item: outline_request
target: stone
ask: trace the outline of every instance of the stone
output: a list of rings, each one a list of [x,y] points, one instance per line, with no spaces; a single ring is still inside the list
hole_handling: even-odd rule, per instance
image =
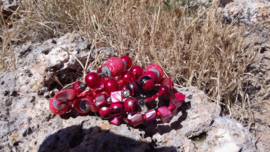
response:
[[[0,3],[2,3],[1,8],[1,10],[5,18],[12,14],[18,7],[21,1],[22,0],[1,0]]]

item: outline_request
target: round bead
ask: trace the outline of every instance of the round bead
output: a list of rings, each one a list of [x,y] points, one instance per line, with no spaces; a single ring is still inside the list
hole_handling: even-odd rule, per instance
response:
[[[114,57],[109,58],[107,61],[106,60],[105,66],[109,68],[111,71],[111,73],[113,77],[119,75],[120,75],[124,72],[125,68],[125,66],[123,62],[120,58]]]
[[[140,85],[142,86],[143,90],[147,90],[145,91],[152,89],[154,85],[154,82],[152,78],[148,76],[142,76],[140,79]]]
[[[166,86],[161,86],[159,90],[161,92],[163,92],[163,94],[169,94],[170,93],[170,89]]]
[[[60,102],[56,100],[54,96],[50,101],[49,104],[49,109],[50,109],[52,113],[60,115],[64,114],[72,109],[72,102],[67,102],[60,104],[62,105],[57,106],[57,102],[58,103]]]
[[[158,77],[156,73],[152,71],[148,71],[144,73],[144,76],[148,76],[152,78],[155,83],[158,81]]]
[[[142,67],[138,66],[134,66],[130,69],[131,73],[132,71],[135,77],[135,79],[137,79],[142,76],[144,71],[143,71]]]
[[[122,79],[125,85],[126,84],[129,82],[134,80],[135,78],[134,74],[130,71],[126,71],[128,72],[124,72],[126,73],[124,74]]]
[[[86,104],[89,102],[90,102],[90,100],[86,98],[82,99],[80,99],[74,100],[73,105],[74,105],[74,109],[79,113],[83,114],[87,113],[91,111],[90,107]]]
[[[122,115],[123,111],[123,104],[121,103],[112,103],[110,106],[110,111],[112,115],[116,117],[120,117]]]
[[[108,119],[112,117],[110,110],[110,108],[108,107],[102,107],[101,109],[100,107],[99,113],[102,118],[107,119]]]
[[[55,99],[58,101],[62,102],[66,102],[74,99],[76,95],[75,89],[65,89],[63,90],[62,90],[56,93],[55,95]]]
[[[158,81],[156,82],[160,82],[162,80],[163,76],[164,75],[163,70],[159,65],[155,64],[152,64],[150,65],[145,68],[145,72],[150,71],[158,71],[159,75],[158,77]]]
[[[128,89],[130,91],[130,95],[133,97],[135,97],[139,95],[141,91],[141,88],[138,82],[136,81],[132,81],[130,82],[126,85],[127,91]]]
[[[134,113],[138,111],[139,109],[138,100],[135,98],[127,98],[124,103],[124,108],[126,112]]]
[[[85,83],[80,82],[82,81],[77,81],[73,84],[73,88],[77,94],[82,93],[86,88],[87,87]]]
[[[88,73],[85,77],[85,82],[87,86],[91,88],[95,88],[99,87],[101,81],[100,78],[97,73],[91,72],[92,73]]]
[[[112,92],[117,91],[119,88],[119,86],[116,80],[112,79],[110,79],[105,82],[104,87],[105,91],[109,94]]]
[[[125,69],[128,70],[132,65],[132,59],[128,56],[122,56],[120,59],[126,63]]]

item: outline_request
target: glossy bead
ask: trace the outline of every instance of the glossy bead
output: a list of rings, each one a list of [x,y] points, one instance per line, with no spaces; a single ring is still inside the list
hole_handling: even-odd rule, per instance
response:
[[[122,91],[115,91],[110,93],[111,97],[110,95],[111,98],[111,102],[114,103],[122,103],[123,98],[122,95]]]
[[[126,73],[124,74],[122,79],[124,84],[128,84],[127,83],[134,80],[135,78],[134,74],[130,71],[126,71],[128,72],[124,72]]]
[[[176,92],[175,97],[179,102],[180,100],[180,102],[185,100],[185,95],[183,94],[177,93]]]
[[[128,56],[123,56],[120,58],[123,62],[124,61],[125,66],[125,70],[128,70],[132,65],[132,59]]]
[[[64,102],[71,100],[73,100],[75,98],[75,94],[76,94],[74,89],[66,89],[62,90],[56,93],[55,98],[57,101]]]
[[[144,76],[148,76],[152,78],[155,84],[158,80],[158,77],[156,73],[152,71],[148,71],[144,73]]]
[[[107,100],[108,96],[105,94],[99,94],[95,96],[95,106],[99,108],[104,107],[102,106],[107,106],[108,104],[107,105]]]
[[[139,95],[142,90],[140,89],[142,89],[138,82],[136,81],[133,81],[129,82],[126,86],[127,90],[131,91],[130,92],[130,95],[133,97],[135,97]]]
[[[74,109],[79,113],[84,114],[90,112],[91,110],[88,104],[87,103],[91,102],[89,99],[85,98],[81,99],[78,99],[74,100],[73,105]]]
[[[144,119],[143,121],[143,115],[139,112],[133,115],[130,115],[128,118],[131,123],[134,127],[142,123],[143,123]]]
[[[82,83],[81,81],[77,81],[73,84],[73,88],[77,94],[79,94],[83,92],[86,88],[87,87],[85,83]]]
[[[150,109],[152,110],[147,110],[149,111],[145,112],[145,121],[148,122],[149,122],[156,119],[157,115],[156,110],[154,109]]]
[[[132,71],[134,75],[136,80],[142,76],[144,71],[143,71],[142,67],[138,66],[134,66],[130,69],[131,73]]]
[[[155,64],[152,64],[150,65],[145,68],[145,72],[150,71],[156,72],[158,77],[158,81],[156,82],[160,82],[162,80],[163,76],[164,75],[163,70],[159,65]]]
[[[161,91],[162,95],[165,94],[169,94],[170,93],[170,89],[166,86],[161,86],[159,90],[160,93]]]
[[[135,113],[139,110],[139,106],[138,101],[136,98],[127,98],[124,103],[124,110],[127,112],[131,113]]]
[[[110,119],[110,123],[114,124],[115,125],[119,125],[121,122],[121,118],[115,117],[114,117]]]
[[[64,102],[64,103],[62,102],[58,107],[57,104],[58,103],[60,102],[56,100],[54,96],[50,101],[49,104],[49,108],[51,111],[51,112],[55,114],[60,115],[64,114],[72,109],[72,102]]]
[[[176,95],[177,94],[173,94],[171,95],[170,96],[170,104],[171,102],[172,106],[173,104],[176,109],[180,107],[182,105],[182,101],[177,100]]]
[[[107,119],[111,118],[112,116],[110,112],[110,108],[108,107],[103,107],[99,109],[99,113],[102,118]]]
[[[173,88],[173,83],[171,79],[171,77],[166,77],[168,78],[163,78],[161,81],[161,86],[167,86],[169,89],[170,90],[174,89]]]
[[[114,91],[117,91],[119,89],[119,85],[116,80],[112,79],[110,79],[105,82],[104,87],[105,91],[109,94]]]
[[[105,66],[109,68],[111,73],[112,78],[113,77],[119,75],[120,75],[124,72],[125,68],[124,62],[119,58],[115,57],[112,57],[110,58],[106,61]]]
[[[169,106],[170,108],[171,106],[171,109],[167,108],[174,114],[178,113],[177,112],[178,107],[177,109],[170,101]]]
[[[89,106],[92,112],[98,112],[99,110],[99,109],[95,104],[95,102],[91,102],[86,104],[90,105]]]
[[[162,123],[166,123],[170,121],[172,118],[172,112],[165,106],[158,108],[157,110],[160,115],[160,119]]]
[[[154,84],[154,82],[152,78],[148,76],[142,76],[140,79],[140,85],[142,88],[142,89],[147,91],[153,88]]]
[[[116,117],[120,117],[122,115],[123,111],[123,104],[121,103],[112,103],[110,106],[110,110],[112,115]]]
[[[91,88],[95,88],[99,87],[101,81],[100,78],[97,73],[91,72],[92,73],[88,73],[85,77],[85,82],[87,86]]]

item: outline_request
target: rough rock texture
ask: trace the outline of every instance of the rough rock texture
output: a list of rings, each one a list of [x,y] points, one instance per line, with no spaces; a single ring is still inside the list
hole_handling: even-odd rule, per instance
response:
[[[250,23],[250,22],[254,23],[258,23],[266,21],[269,21],[270,17],[270,3],[269,1],[261,0],[234,0],[228,3],[225,3],[225,7],[224,8],[220,8],[220,13],[221,11],[224,16],[224,20],[225,19],[228,21],[226,22],[230,22],[235,19],[236,19],[242,22],[246,22]]]
[[[226,118],[217,118],[213,124],[210,131],[207,133],[208,135],[202,147],[199,151],[209,151],[211,148],[211,151],[228,152],[250,151],[251,152],[256,150],[255,146],[255,142],[252,136],[243,126],[243,125],[238,122],[237,121]]]
[[[53,75],[57,76],[60,81],[64,85],[71,83],[82,76],[82,69],[74,57],[62,49],[63,48],[74,54],[84,64],[86,60],[91,44],[78,34],[67,34],[59,39],[52,39],[39,44],[29,44],[15,50],[18,50],[17,70],[13,71],[6,71],[0,75],[0,109],[0,151],[58,151],[137,151],[180,151],[191,152],[203,148],[202,145],[207,144],[204,138],[209,134],[210,137],[215,136],[215,126],[218,126],[234,141],[240,138],[234,134],[230,134],[231,130],[221,127],[233,126],[237,126],[237,122],[230,120],[223,122],[223,125],[219,125],[220,115],[221,108],[217,104],[209,102],[207,96],[201,91],[194,87],[182,88],[177,90],[186,95],[186,99],[182,106],[170,122],[163,124],[158,120],[148,123],[144,123],[136,127],[123,124],[116,126],[109,124],[107,120],[102,119],[94,113],[79,115],[73,111],[58,117],[50,112],[48,106],[49,98],[62,87],[52,79]],[[115,50],[108,48],[93,50],[90,58],[91,66],[89,71],[95,69],[93,60],[100,63],[109,57],[117,55]],[[238,134],[242,137],[241,140],[247,142],[238,142],[240,147],[254,147],[252,136],[242,127]],[[159,98],[159,105],[168,104],[166,97]],[[214,151],[218,147],[213,146],[209,146],[209,151]],[[96,58],[99,54],[102,58]],[[243,152],[248,150],[242,148]],[[196,141],[199,139],[200,143]]]

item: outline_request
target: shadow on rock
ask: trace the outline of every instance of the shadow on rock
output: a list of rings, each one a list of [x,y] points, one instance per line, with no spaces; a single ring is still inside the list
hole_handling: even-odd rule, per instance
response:
[[[81,125],[75,125],[60,130],[53,134],[47,137],[40,146],[38,152],[65,152],[69,151],[73,152],[110,152],[108,151],[115,152],[143,152],[147,151],[151,152],[166,151],[176,151],[176,147],[163,147],[155,148],[155,144],[144,141],[138,141],[130,138],[115,134],[109,130],[103,130],[99,127],[92,127],[88,129],[83,129]]]

